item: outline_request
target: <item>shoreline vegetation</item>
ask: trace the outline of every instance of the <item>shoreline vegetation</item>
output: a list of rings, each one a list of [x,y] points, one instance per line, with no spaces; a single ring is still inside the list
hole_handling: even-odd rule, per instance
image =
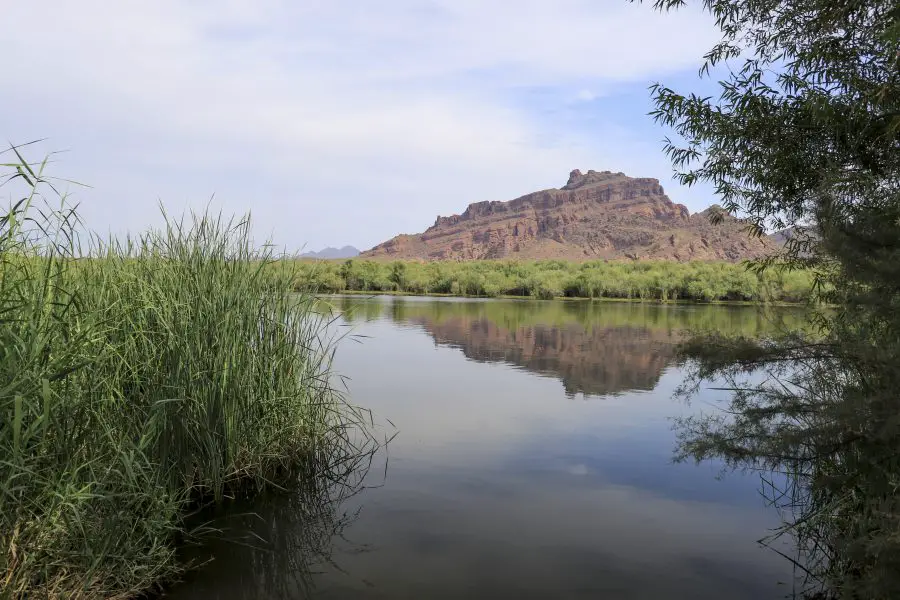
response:
[[[655,298],[631,298],[605,297],[555,296],[551,298],[537,298],[532,296],[514,295],[500,295],[496,296],[476,295],[464,295],[448,293],[426,293],[393,290],[375,291],[345,290],[338,292],[317,292],[322,296],[356,296],[365,298],[378,296],[432,298],[440,299],[445,298],[515,300],[532,300],[555,301],[570,303],[620,303],[674,305],[745,306],[758,306],[762,304],[777,307],[802,307],[808,304],[808,300],[794,301],[771,301],[767,302],[735,300],[715,300],[707,301],[692,299],[663,300]]]
[[[229,221],[202,215],[178,221],[167,218],[165,227],[132,239],[100,241],[81,230],[77,215],[64,198],[55,198],[42,166],[28,164],[15,147],[10,150],[4,189],[14,193],[14,206],[0,218],[0,598],[124,598],[154,592],[188,568],[178,550],[208,530],[190,516],[227,501],[306,486],[309,479],[348,484],[365,469],[365,453],[375,447],[362,411],[352,408],[332,386],[331,360],[334,340],[327,327],[331,317],[321,311],[313,294],[295,292],[291,270],[269,268],[277,257],[258,253],[251,244],[249,220]]]
[[[816,273],[810,269],[783,270],[773,267],[758,272],[745,264],[721,262],[623,261],[591,261],[580,263],[556,260],[533,261],[493,260],[458,262],[379,261],[366,259],[322,260],[303,259],[286,261],[298,276],[294,284],[299,289],[312,289],[325,294],[383,294],[454,297],[476,297],[554,299],[591,299],[596,300],[794,305],[809,303],[818,295],[815,285]]]

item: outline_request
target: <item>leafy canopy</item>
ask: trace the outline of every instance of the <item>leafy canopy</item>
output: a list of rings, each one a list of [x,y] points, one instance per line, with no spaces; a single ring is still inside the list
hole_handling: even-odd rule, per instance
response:
[[[748,215],[757,234],[768,228],[794,228],[783,255],[758,265],[762,269],[776,262],[788,268],[811,264],[830,285],[826,297],[839,309],[819,313],[823,337],[813,340],[792,334],[768,343],[744,340],[698,339],[683,350],[694,362],[694,376],[684,388],[690,393],[700,381],[723,377],[734,390],[729,414],[687,419],[681,423],[681,458],[723,457],[730,465],[781,471],[782,486],[769,481],[772,503],[785,509],[788,521],[782,531],[794,535],[798,551],[797,565],[825,587],[806,589],[844,598],[900,598],[900,416],[900,159],[900,3],[875,0],[703,0],[723,34],[721,40],[705,57],[700,77],[723,73],[718,98],[681,94],[661,84],[653,85],[654,118],[677,134],[664,145],[682,184],[702,182],[713,184],[725,209]],[[684,0],[656,0],[656,9],[676,9]],[[759,383],[760,369],[768,375]]]
[[[659,83],[651,87],[656,107],[652,117],[675,132],[678,139],[666,139],[665,148],[683,185],[701,181],[713,184],[726,210],[747,213],[759,234],[765,227],[810,226],[824,236],[825,250],[860,269],[861,278],[888,274],[872,266],[871,254],[894,253],[900,224],[897,198],[900,169],[898,137],[900,130],[900,4],[877,0],[703,0],[723,34],[720,42],[706,54],[700,73],[701,77],[724,71],[718,98],[681,94]],[[787,259],[798,260],[811,252],[819,236],[797,235],[787,247]],[[655,8],[667,10],[683,5],[685,0],[655,0]]]

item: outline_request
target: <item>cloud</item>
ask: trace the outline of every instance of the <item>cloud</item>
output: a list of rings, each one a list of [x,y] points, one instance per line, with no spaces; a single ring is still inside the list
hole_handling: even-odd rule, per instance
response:
[[[156,199],[173,209],[204,205],[215,191],[217,205],[230,211],[252,210],[260,230],[291,246],[353,243],[367,247],[401,231],[419,231],[439,213],[458,212],[472,200],[501,199],[559,183],[571,168],[605,168],[636,161],[661,135],[646,140],[612,122],[595,123],[590,131],[571,123],[564,126],[547,116],[548,104],[528,105],[529,90],[591,90],[594,96],[635,85],[644,97],[647,80],[692,68],[716,37],[709,18],[693,11],[662,15],[647,7],[624,2],[550,1],[399,0],[365,3],[335,0],[179,2],[175,0],[64,3],[36,0],[5,6],[0,38],[4,55],[21,57],[7,66],[0,133],[14,142],[48,136],[50,149],[72,148],[61,168],[95,187],[82,195],[88,223],[99,229],[135,230],[157,221]],[[641,168],[640,175],[667,175]],[[563,110],[566,101],[548,105]]]

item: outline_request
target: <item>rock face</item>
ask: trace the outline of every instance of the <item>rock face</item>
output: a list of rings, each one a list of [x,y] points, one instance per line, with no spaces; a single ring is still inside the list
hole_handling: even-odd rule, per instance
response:
[[[422,234],[398,236],[361,254],[369,258],[440,260],[469,260],[503,258],[588,260],[613,258],[686,260],[740,260],[759,257],[773,252],[779,244],[766,238],[752,238],[746,233],[744,222],[727,215],[717,226],[709,222],[710,213],[721,209],[715,206],[692,216],[684,205],[672,203],[657,180],[649,178],[632,178],[620,173],[590,171],[583,173],[577,169],[572,171],[565,186],[532,193],[510,201],[485,201],[472,204],[460,215],[440,217]]]

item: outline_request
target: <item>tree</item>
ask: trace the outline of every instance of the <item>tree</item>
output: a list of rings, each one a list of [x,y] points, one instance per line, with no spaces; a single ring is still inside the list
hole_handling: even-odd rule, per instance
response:
[[[390,271],[389,280],[394,286],[397,291],[404,291],[406,287],[407,273],[405,263],[398,261],[396,261],[391,264]]]
[[[752,234],[791,227],[794,233],[781,255],[756,263],[757,269],[814,266],[822,298],[838,308],[816,313],[817,337],[791,334],[761,343],[718,339],[696,340],[683,349],[695,369],[684,390],[689,394],[698,382],[721,375],[733,381],[732,418],[689,419],[681,423],[681,456],[700,459],[717,454],[732,463],[786,473],[789,485],[772,496],[786,498],[792,517],[784,529],[798,540],[797,564],[823,586],[815,592],[848,598],[900,598],[900,396],[900,158],[900,4],[878,0],[703,0],[723,35],[699,69],[701,78],[724,72],[717,98],[683,95],[659,83],[651,87],[656,108],[651,115],[677,134],[664,147],[682,184],[712,183],[725,210],[748,217]],[[743,375],[762,368],[772,375],[764,385],[748,381]],[[662,11],[680,7],[684,0],[657,0],[653,5]]]

